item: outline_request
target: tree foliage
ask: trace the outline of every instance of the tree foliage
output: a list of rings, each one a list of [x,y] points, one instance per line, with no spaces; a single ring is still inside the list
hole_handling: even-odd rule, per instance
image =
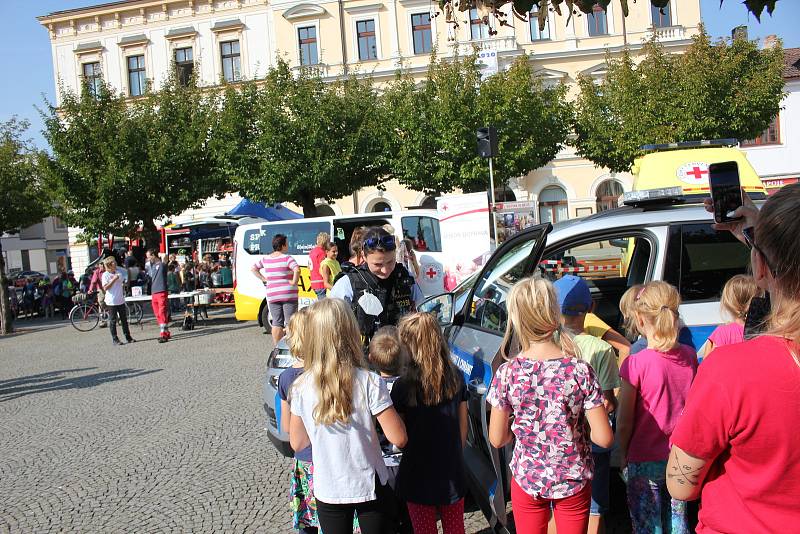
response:
[[[305,69],[294,73],[282,59],[261,81],[248,83],[239,91],[227,92],[222,113],[223,130],[232,132],[233,143],[223,150],[225,166],[231,174],[232,183],[242,196],[267,203],[290,201],[302,206],[305,216],[316,216],[315,200],[320,197],[329,201],[351,194],[361,188],[378,184],[385,175],[386,129],[378,96],[369,79],[350,78],[326,84],[313,70]]]
[[[577,153],[598,165],[617,172],[628,171],[642,144],[727,138],[750,139],[760,134],[777,114],[784,94],[782,77],[783,51],[779,48],[759,50],[754,42],[741,39],[712,43],[707,34],[701,31],[684,54],[668,54],[655,40],[646,43],[642,60],[637,64],[627,51],[618,59],[607,59],[608,68],[605,80],[598,84],[592,78],[584,76],[579,81],[579,94],[576,101],[575,142]]]
[[[449,192],[458,188],[469,192],[488,189],[488,163],[476,153],[476,129],[491,124],[496,126],[498,133],[498,157],[494,159],[497,184],[528,173],[553,159],[564,143],[568,133],[572,115],[571,106],[565,99],[566,89],[562,86],[545,88],[534,74],[528,58],[524,56],[517,59],[510,68],[482,81],[475,56],[450,60],[432,58],[426,80],[419,87],[409,78],[400,77],[385,93],[387,114],[393,127],[389,165],[392,176],[408,187],[430,193]]]
[[[172,77],[160,90],[147,92],[143,97],[130,101],[104,84],[95,95],[85,86],[80,95],[62,90],[62,105],[58,108],[48,104],[45,113],[45,136],[53,152],[44,165],[49,186],[56,195],[64,220],[92,234],[109,232],[130,237],[143,231],[149,246],[160,239],[154,221],[201,205],[208,197],[223,194],[228,188],[223,173],[218,171],[214,154],[209,148],[217,127],[216,99],[212,93],[205,93],[195,86],[183,87]]]
[[[0,234],[13,233],[37,223],[51,212],[51,204],[46,190],[42,185],[37,166],[37,152],[24,136],[29,126],[27,122],[13,118],[0,124]],[[12,317],[10,311],[9,295],[7,290],[8,282],[5,276],[5,262],[0,249],[0,333],[7,334],[11,332]]]

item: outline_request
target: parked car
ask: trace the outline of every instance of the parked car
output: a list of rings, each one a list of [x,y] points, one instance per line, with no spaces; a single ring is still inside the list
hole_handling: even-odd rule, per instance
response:
[[[619,300],[629,286],[662,279],[677,287],[682,297],[681,317],[691,332],[694,346],[699,349],[716,326],[722,322],[719,306],[720,290],[732,275],[746,272],[749,261],[749,250],[728,232],[715,232],[712,217],[699,203],[666,196],[661,202],[648,199],[638,204],[555,225],[548,223],[532,227],[512,237],[494,252],[478,275],[468,280],[454,292],[433,297],[422,303],[419,309],[437,314],[450,347],[451,358],[464,375],[468,390],[469,431],[465,455],[470,493],[496,532],[509,532],[505,505],[510,499],[510,475],[508,467],[514,444],[497,450],[488,443],[489,408],[486,397],[494,372],[502,362],[500,349],[507,322],[505,300],[509,290],[518,280],[537,273],[555,280],[568,272],[582,277],[589,283],[597,315],[615,329],[622,331]]]

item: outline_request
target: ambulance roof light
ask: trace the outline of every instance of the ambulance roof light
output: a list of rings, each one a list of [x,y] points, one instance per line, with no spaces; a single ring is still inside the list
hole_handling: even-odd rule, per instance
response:
[[[684,199],[683,189],[679,186],[673,187],[644,190],[632,191],[624,193],[622,199],[624,205],[633,206],[651,203],[678,202]]]
[[[734,147],[738,145],[738,140],[734,138],[726,138],[728,139],[707,140],[689,141],[661,144],[650,144],[639,146],[640,150],[645,151],[655,151],[679,149],[718,147]]]

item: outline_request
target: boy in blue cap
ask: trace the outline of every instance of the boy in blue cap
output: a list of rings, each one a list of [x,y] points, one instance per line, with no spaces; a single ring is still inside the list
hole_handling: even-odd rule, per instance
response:
[[[593,302],[588,284],[580,276],[566,275],[554,283],[565,328],[573,337],[582,359],[588,362],[595,372],[603,393],[606,410],[610,413],[616,409],[617,403],[613,390],[620,387],[619,372],[614,348],[606,342],[585,332],[584,327],[586,314],[591,312]],[[589,534],[603,531],[602,516],[609,508],[610,449],[604,449],[592,444],[592,452],[595,468],[594,477],[592,481],[592,497],[590,511]]]

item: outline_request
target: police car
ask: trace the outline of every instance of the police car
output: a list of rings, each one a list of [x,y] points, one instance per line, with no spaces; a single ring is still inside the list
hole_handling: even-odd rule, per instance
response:
[[[742,152],[726,143],[699,142],[645,147],[652,152],[635,161],[635,191],[625,195],[623,207],[553,225],[549,223],[534,226],[515,235],[495,251],[478,274],[463,283],[455,292],[433,297],[422,304],[419,309],[437,314],[448,341],[452,360],[465,376],[469,395],[469,420],[468,443],[464,452],[471,494],[496,532],[507,532],[506,504],[510,499],[509,463],[513,445],[497,450],[488,443],[489,408],[485,399],[494,372],[502,362],[499,352],[507,321],[505,299],[512,286],[522,278],[538,272],[554,280],[568,273],[584,277],[591,289],[596,314],[610,326],[622,332],[622,319],[618,307],[620,298],[629,286],[655,280],[667,281],[677,287],[682,298],[681,317],[690,330],[695,347],[699,349],[715,327],[723,321],[718,304],[722,288],[730,277],[747,271],[750,251],[729,233],[714,231],[712,215],[703,208],[702,199],[708,195],[708,164],[732,160],[738,161],[742,186],[756,200],[764,198],[764,188]]]

